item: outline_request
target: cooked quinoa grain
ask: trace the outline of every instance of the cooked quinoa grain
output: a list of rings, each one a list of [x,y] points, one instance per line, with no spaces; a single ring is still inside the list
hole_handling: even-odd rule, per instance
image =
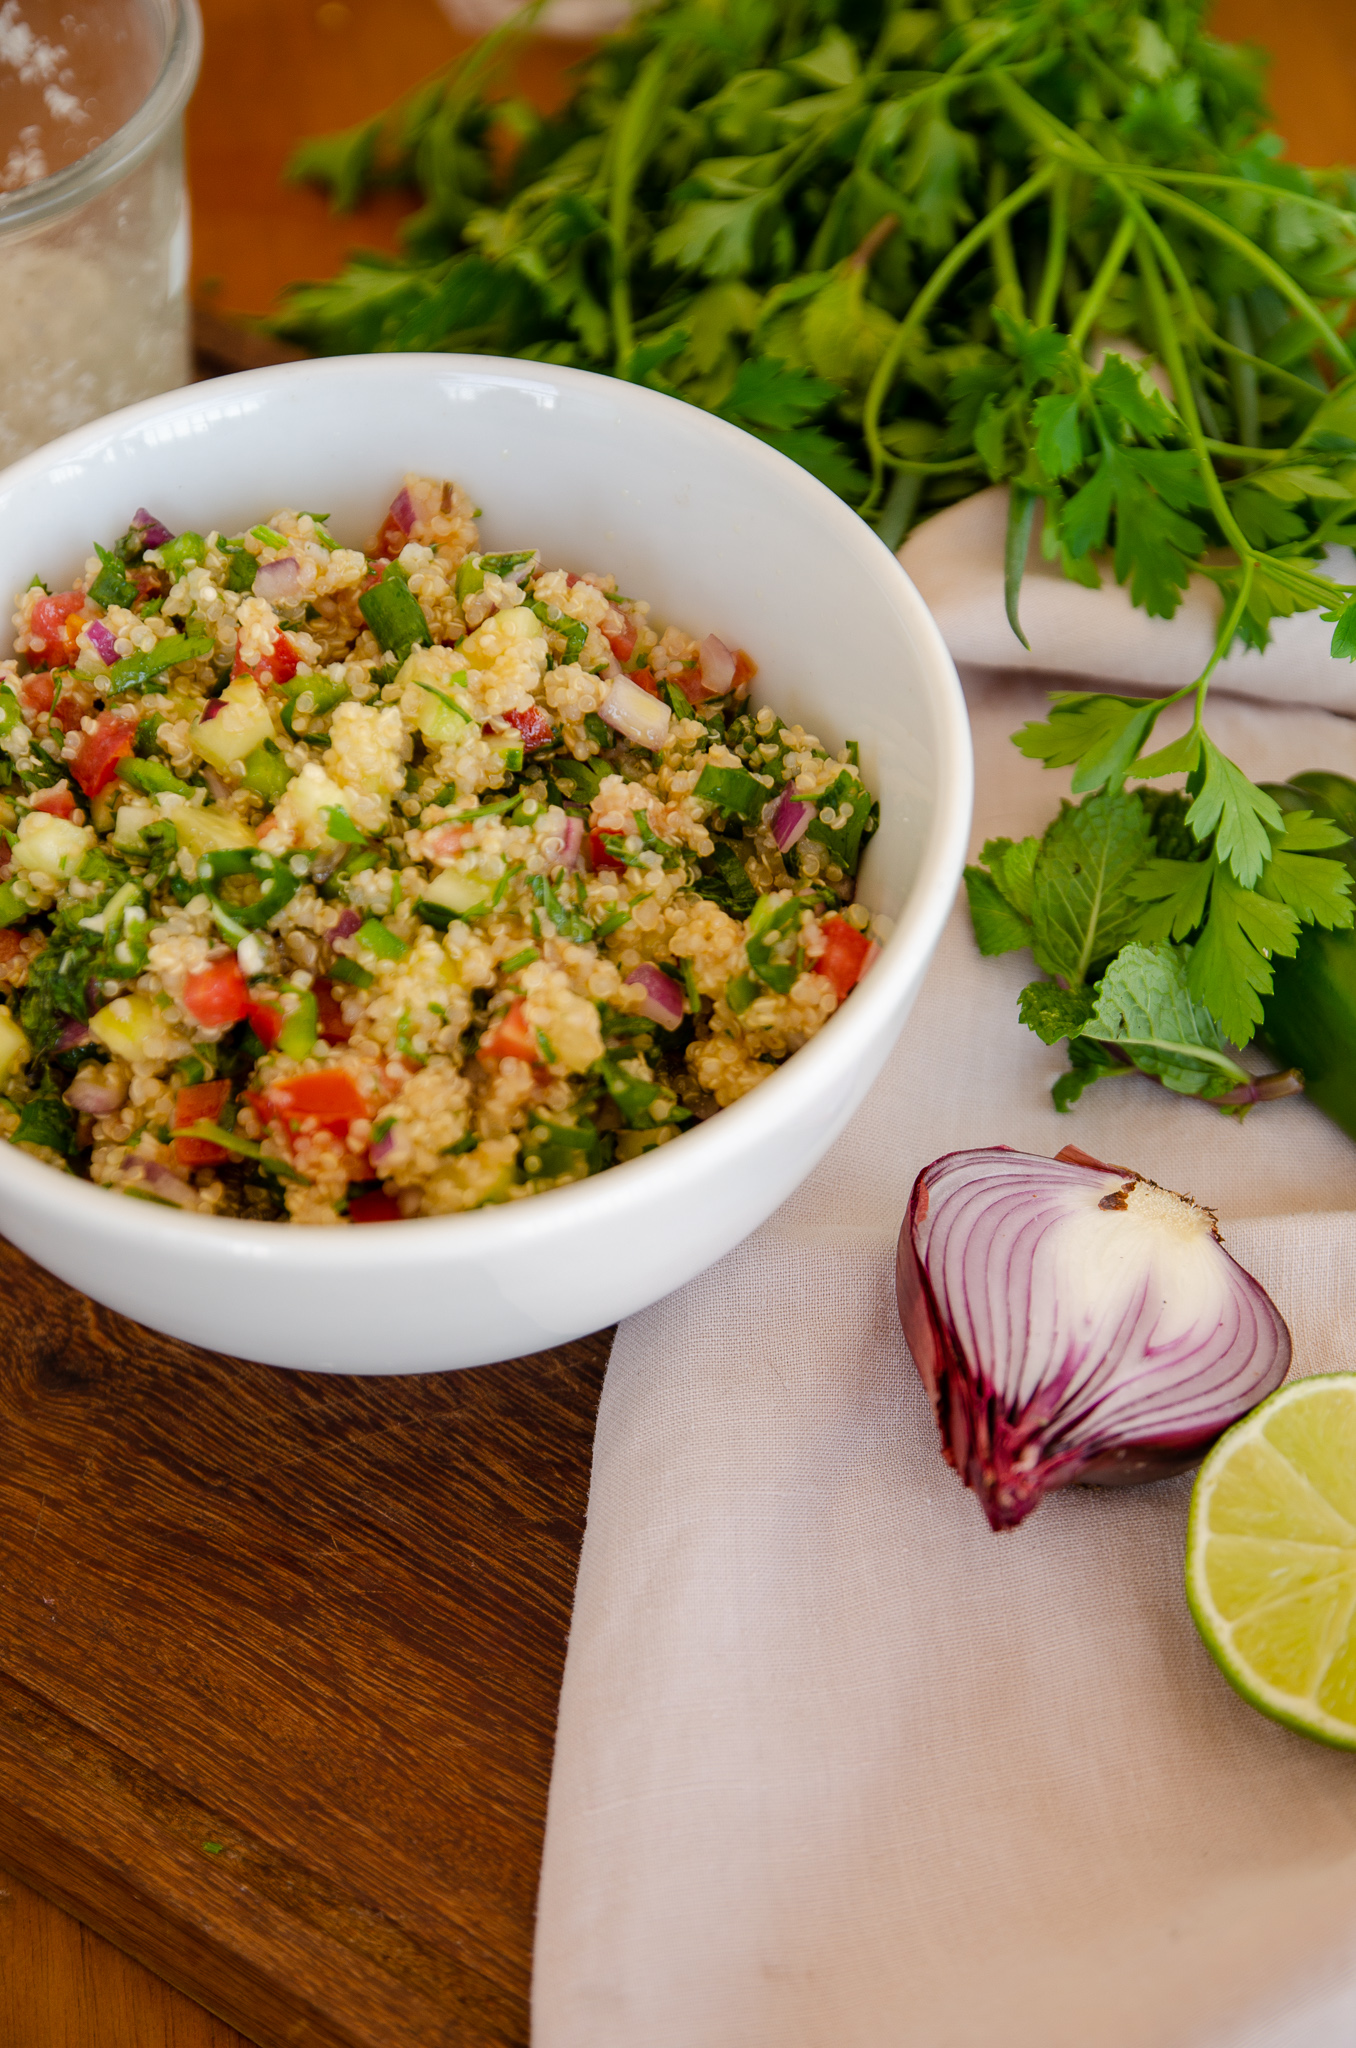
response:
[[[835,759],[816,738],[748,700],[755,667],[745,654],[657,623],[607,575],[543,564],[537,552],[481,553],[471,502],[456,484],[409,474],[366,551],[343,546],[319,514],[282,509],[242,534],[169,532],[146,511],[65,590],[34,583],[16,598],[14,656],[0,667],[0,1136],[49,1164],[129,1195],[206,1214],[331,1226],[457,1212],[553,1189],[655,1148],[747,1093],[825,1024],[877,950],[852,880],[876,814],[851,748]]]

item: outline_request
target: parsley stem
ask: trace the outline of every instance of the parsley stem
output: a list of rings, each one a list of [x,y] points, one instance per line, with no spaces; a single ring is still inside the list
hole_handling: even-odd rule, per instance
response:
[[[1134,239],[1135,225],[1128,213],[1124,213],[1080,308],[1070,333],[1070,345],[1074,352],[1081,355],[1092,327],[1111,289],[1123,268]]]
[[[995,272],[1000,286],[995,296],[995,303],[1018,319],[1025,320],[1026,314],[1025,296],[1020,279],[1009,224],[1005,216],[996,223],[991,238]],[[1006,170],[1001,161],[995,161],[991,168],[988,184],[987,197],[990,207],[996,209],[1007,192]]]
[[[1069,223],[1071,178],[1067,170],[1061,170],[1057,176],[1051,194],[1049,235],[1044,266],[1033,314],[1033,322],[1038,328],[1051,322],[1055,310],[1066,261]]]
[[[897,367],[908,345],[914,340],[950,280],[993,235],[997,225],[1013,217],[1055,180],[1058,167],[1046,163],[985,215],[939,263],[914,300],[882,356],[869,387],[863,417],[863,433],[872,458],[872,487],[861,513],[867,517],[877,509],[888,458],[880,436],[880,413]]]
[[[629,276],[628,240],[634,191],[646,150],[653,144],[659,102],[671,60],[665,45],[658,47],[646,61],[627,100],[624,115],[615,132],[609,212],[612,272],[611,307],[615,344],[615,374],[628,379],[634,343]]]
[[[1196,455],[1207,498],[1222,530],[1243,563],[1253,560],[1253,551],[1228,504],[1205,442],[1189,374],[1152,244],[1165,243],[1161,233],[1135,194],[1126,194],[1127,205],[1143,229],[1138,246],[1139,270],[1158,330],[1161,351],[1187,435]]]

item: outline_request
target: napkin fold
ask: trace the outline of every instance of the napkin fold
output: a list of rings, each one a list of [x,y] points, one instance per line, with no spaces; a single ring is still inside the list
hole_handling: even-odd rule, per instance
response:
[[[1223,1682],[1193,1630],[1181,1586],[1189,1478],[1125,1491],[1071,1490],[1051,1496],[1019,1531],[996,1536],[943,1458],[892,1302],[893,1247],[914,1175],[944,1150],[1002,1142],[1051,1155],[1070,1140],[1192,1194],[1218,1210],[1229,1247],[1272,1292],[1292,1326],[1297,1373],[1350,1368],[1356,1355],[1356,1148],[1302,1098],[1264,1106],[1241,1125],[1134,1076],[1097,1084],[1068,1117],[1053,1111],[1048,1088],[1063,1061],[1017,1022],[1025,958],[980,959],[960,905],[899,1044],[865,1106],[811,1178],[745,1245],[619,1330],[604,1391],[557,1742],[539,1906],[534,1995],[536,2048],[968,2048],[1347,2048],[1356,2033],[1356,1764],[1255,1714]],[[1017,756],[1006,736],[1045,701],[1035,679],[974,672],[966,678],[977,756],[976,838],[1041,830],[1068,782]],[[1356,727],[1330,712],[1212,698],[1212,735],[1254,777],[1320,765],[1356,772]],[[917,538],[909,548],[955,648],[989,647],[993,594],[980,561],[968,599],[938,544],[930,590]],[[1077,643],[1078,671],[1117,681],[1184,681],[1201,662],[1166,645],[1151,676],[1101,634]],[[1056,674],[1063,586],[1023,606],[1038,657]],[[1308,701],[1338,702],[1345,675],[1312,681]],[[1301,672],[1267,656],[1278,696]]]

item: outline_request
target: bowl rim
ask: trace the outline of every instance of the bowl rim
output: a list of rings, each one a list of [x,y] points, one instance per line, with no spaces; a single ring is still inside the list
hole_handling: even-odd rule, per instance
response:
[[[610,1210],[647,1199],[650,1183],[669,1182],[675,1202],[738,1161],[758,1135],[795,1114],[799,1099],[815,1097],[821,1070],[850,1068],[868,1055],[884,1014],[900,1008],[930,957],[952,907],[968,845],[973,793],[973,758],[968,717],[954,663],[931,613],[899,561],[857,513],[799,465],[742,429],[673,397],[597,373],[521,359],[428,352],[312,358],[240,372],[157,395],[88,423],[21,457],[0,474],[0,517],[24,484],[73,460],[91,461],[113,443],[134,440],[139,428],[178,414],[253,394],[269,395],[298,382],[411,381],[421,376],[597,396],[602,389],[618,407],[668,416],[681,409],[685,435],[739,446],[741,458],[773,474],[780,493],[802,501],[815,518],[829,521],[906,620],[922,658],[924,688],[935,722],[934,810],[913,887],[868,976],[814,1037],[749,1094],[670,1143],[569,1186],[486,1208],[443,1216],[402,1219],[400,1231],[300,1228],[252,1219],[211,1217],[113,1198],[117,1192],[61,1172],[5,1143],[0,1145],[0,1180],[32,1208],[77,1215],[104,1236],[145,1250],[159,1244],[168,1253],[216,1244],[221,1260],[251,1265],[284,1257],[318,1278],[340,1265],[382,1269],[457,1253],[473,1260],[548,1236],[571,1236],[607,1222]]]

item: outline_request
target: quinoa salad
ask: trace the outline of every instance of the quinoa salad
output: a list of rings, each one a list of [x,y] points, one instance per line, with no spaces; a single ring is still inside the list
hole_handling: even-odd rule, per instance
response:
[[[450,1214],[554,1189],[659,1147],[754,1089],[825,1024],[871,964],[880,934],[853,894],[860,855],[878,815],[851,745],[836,756],[750,695],[756,666],[745,652],[658,622],[609,575],[544,565],[536,551],[481,553],[473,504],[456,484],[409,474],[366,551],[342,544],[321,511],[280,511],[241,534],[172,532],[145,510],[64,589],[35,581],[16,598],[14,653],[0,668],[0,1136],[48,1164],[128,1195],[206,1214],[328,1225]]]

